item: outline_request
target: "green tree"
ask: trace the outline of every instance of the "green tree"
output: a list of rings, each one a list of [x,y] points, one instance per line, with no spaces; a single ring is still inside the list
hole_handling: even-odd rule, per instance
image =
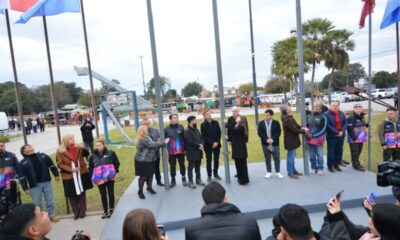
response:
[[[37,104],[37,111],[39,112],[48,111],[52,110],[52,106],[50,89],[50,85],[48,83],[47,85],[43,85],[38,87],[33,90],[36,96]],[[57,108],[61,108],[67,104],[70,104],[74,102],[72,102],[72,98],[67,87],[65,86],[64,82],[55,82],[54,86],[56,105]]]
[[[297,37],[292,37],[279,41],[275,42],[272,48],[273,63],[272,68],[272,72],[278,76],[284,77],[292,82],[296,85],[298,76],[298,65],[297,42]],[[308,72],[309,68],[306,62],[310,57],[311,52],[305,45],[304,52],[304,72]],[[298,90],[296,86],[295,89],[296,95],[298,95]],[[298,108],[298,101],[296,101],[297,110]]]
[[[163,76],[160,76],[160,83],[161,97],[164,98],[164,96],[167,91],[171,86],[170,80],[167,78]],[[147,84],[146,88],[147,88],[147,95],[149,99],[155,99],[155,82],[153,77]]]
[[[325,58],[325,66],[332,72],[331,78],[329,78],[328,87],[328,92],[331,92],[332,88],[333,74],[336,70],[343,70],[348,66],[349,62],[349,56],[348,51],[353,51],[355,47],[355,43],[350,38],[353,33],[349,31],[343,29],[341,30],[334,30],[330,31],[327,35],[327,39],[329,40],[329,43]],[[329,96],[329,102],[330,100],[330,94]]]
[[[307,60],[309,64],[311,64],[312,73],[311,80],[311,87],[315,86],[314,85],[315,73],[316,69],[316,65],[320,63],[324,59],[329,42],[327,38],[328,33],[335,28],[335,27],[331,21],[327,19],[317,18],[309,20],[303,24],[303,35],[305,38],[305,43],[306,47],[310,50],[311,54]],[[311,98],[313,103],[313,93]]]
[[[380,71],[375,73],[372,79],[373,83],[378,88],[388,88],[393,87],[397,85],[397,77],[396,73],[390,73],[386,71]]]
[[[203,85],[202,85],[196,81],[192,81],[194,82],[189,82],[182,90],[182,96],[187,97],[195,96],[199,96],[201,92],[203,89]]]
[[[253,85],[250,81],[250,83],[242,84],[240,85],[238,90],[240,94],[251,94],[253,91]]]
[[[278,77],[273,77],[266,83],[265,88],[265,92],[268,94],[281,93],[285,93],[289,91],[290,91],[290,80],[284,78]]]
[[[364,67],[359,63],[353,63],[348,65],[347,69],[337,71],[332,74],[332,73],[327,74],[323,79],[320,85],[321,89],[328,89],[329,87],[329,79],[333,79],[331,87],[333,91],[341,91],[347,86],[354,86],[354,82],[358,81],[358,80],[366,77],[366,73]]]
[[[177,91],[174,89],[169,89],[165,94],[165,96],[163,96],[167,99],[173,99],[177,98]]]
[[[10,81],[11,82],[0,83],[0,111],[5,112],[9,115],[18,115],[17,109],[16,98],[14,87],[14,83]],[[36,97],[32,91],[26,85],[19,83],[19,87],[21,99],[21,102],[24,114],[31,114],[37,112],[37,108]]]

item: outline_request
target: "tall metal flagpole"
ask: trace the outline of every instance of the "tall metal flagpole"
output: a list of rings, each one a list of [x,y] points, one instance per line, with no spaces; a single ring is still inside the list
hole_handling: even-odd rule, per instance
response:
[[[5,16],[6,20],[8,37],[12,64],[14,77],[14,84],[16,99],[17,108],[18,110],[19,120],[21,127],[23,136],[24,144],[28,144],[27,139],[24,122],[23,111],[20,94],[19,87],[18,77],[17,72],[15,60],[14,50],[13,45],[12,36],[9,17],[8,9],[5,9]]]
[[[95,123],[96,129],[96,137],[98,140],[99,136],[99,130],[96,106],[95,105],[95,100],[93,83],[92,72],[90,56],[88,41],[86,25],[85,17],[83,0],[80,0],[81,8],[81,12],[83,27],[85,43],[86,53],[88,68],[90,85],[91,95],[91,100],[93,116]]]
[[[54,78],[53,74],[51,56],[49,44],[48,34],[47,27],[46,16],[42,16],[44,29],[45,38],[46,48],[48,63],[50,79],[50,89],[51,97],[52,107],[54,114],[54,119],[57,131],[58,143],[61,144],[61,135],[60,131],[58,114],[55,96]]]
[[[54,78],[53,74],[51,56],[49,42],[48,36],[47,25],[46,16],[42,16],[43,22],[44,32],[45,38],[46,48],[48,63],[50,79],[50,89],[51,97],[52,107],[54,114],[54,119],[57,131],[58,143],[60,146],[61,142],[61,135],[60,131],[58,114],[55,96]],[[65,198],[66,206],[68,215],[70,213],[70,209],[68,201],[66,197]]]
[[[399,30],[399,25],[397,21],[396,23],[396,37],[397,55],[397,83],[398,102],[399,104],[400,102],[400,67],[400,53]],[[398,104],[397,108],[398,114],[398,118],[400,121],[400,114],[399,107],[400,105]]]
[[[147,99],[146,96],[146,91],[145,80],[143,66],[143,60],[142,60],[144,56],[139,56],[141,63],[142,78],[143,84],[144,98]]]
[[[255,65],[255,58],[254,47],[253,28],[252,9],[252,7],[251,0],[249,0],[249,9],[250,25],[250,29],[251,45],[252,65],[253,85],[253,95],[254,101],[255,117],[256,125],[258,124],[259,118],[258,109],[257,90],[256,70]]]
[[[228,151],[227,142],[223,137],[226,136],[225,119],[225,109],[224,102],[225,104],[223,85],[222,63],[221,60],[220,39],[219,32],[218,11],[217,6],[217,0],[212,0],[213,10],[214,25],[215,43],[216,53],[217,71],[218,77],[219,97],[219,101],[220,115],[221,115],[220,119],[220,123],[222,132],[223,140],[223,152],[225,172],[225,180],[227,184],[230,184],[230,172],[228,155]]]
[[[301,122],[302,126],[306,126],[305,102],[304,77],[304,72],[303,49],[302,29],[301,10],[301,4],[300,0],[296,0],[296,10],[297,32],[297,39],[298,61],[299,80],[300,102],[300,108]],[[307,176],[309,175],[308,152],[308,147],[306,143],[306,138],[304,133],[302,137],[303,153],[303,162],[305,174]]]
[[[161,93],[161,87],[159,73],[158,68],[158,64],[156,46],[154,27],[151,0],[147,0],[148,21],[149,27],[150,38],[151,46],[152,57],[154,77],[155,83],[155,89],[157,104],[158,119],[161,139],[164,142],[165,136],[163,118],[163,114],[161,104],[162,104]],[[169,180],[168,167],[166,149],[161,147],[162,155],[163,171],[164,175],[165,189],[168,190],[169,188]]]
[[[368,76],[369,80],[368,91],[368,123],[370,127],[371,125],[372,127],[371,121],[372,109],[371,102],[371,98],[372,78],[371,70],[372,60],[372,11],[369,15],[369,37],[368,56]],[[371,127],[370,128],[368,132],[368,169],[370,172],[371,168]]]

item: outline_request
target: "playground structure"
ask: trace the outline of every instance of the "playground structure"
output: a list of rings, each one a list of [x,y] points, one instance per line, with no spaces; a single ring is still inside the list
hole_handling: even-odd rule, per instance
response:
[[[105,140],[107,144],[117,144],[120,142],[112,142],[109,135],[108,130],[108,117],[109,117],[120,133],[126,142],[134,143],[134,140],[128,136],[121,125],[120,120],[121,116],[125,114],[128,118],[127,122],[129,123],[129,113],[133,112],[134,119],[134,123],[136,130],[139,126],[139,111],[154,110],[154,108],[150,102],[141,97],[136,95],[135,91],[129,91],[118,84],[112,81],[98,73],[92,70],[92,77],[98,80],[104,84],[117,90],[117,92],[107,94],[100,97],[100,104],[102,117],[104,128]],[[78,76],[85,76],[89,75],[89,71],[87,67],[81,68],[74,65],[74,69]]]

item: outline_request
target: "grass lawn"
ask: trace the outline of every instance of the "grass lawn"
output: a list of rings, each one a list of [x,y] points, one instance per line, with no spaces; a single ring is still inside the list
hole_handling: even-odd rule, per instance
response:
[[[134,155],[136,151],[135,147],[129,143],[124,146],[109,146],[110,149],[114,150],[117,154],[121,163],[120,169],[115,187],[116,202],[120,198],[126,189],[131,183],[134,178]],[[255,115],[251,115],[247,117],[250,126],[249,133],[249,141],[247,145],[249,155],[248,162],[260,162],[264,161],[260,140],[257,135],[257,128],[255,125]],[[378,163],[382,162],[382,150],[379,143],[379,139],[377,136],[378,126],[381,121],[383,121],[385,114],[381,113],[372,116],[372,145],[371,155],[372,163],[372,171],[376,171]],[[57,183],[53,181],[56,209],[57,214],[66,214],[66,207],[62,184],[61,182]],[[96,185],[94,188],[87,191],[87,201],[88,211],[97,211],[102,210],[100,195]],[[365,144],[360,159],[363,166],[367,168],[367,144]],[[123,141],[122,137],[117,130],[110,131],[110,138],[114,141]],[[350,161],[350,150],[347,142],[345,142],[344,149],[344,159]],[[286,159],[287,154],[283,147],[283,135],[280,139],[281,153],[281,159]],[[126,127],[125,130],[131,138],[135,137],[135,132],[133,127]],[[30,202],[30,198],[25,194],[23,192],[23,202]],[[302,150],[300,147],[297,152],[296,158],[302,158]],[[280,114],[276,113],[274,118],[280,121]],[[187,124],[186,120],[181,122],[186,128]],[[298,115],[294,115],[298,122],[300,122]],[[55,155],[51,155],[52,159],[55,160]],[[198,126],[199,126],[202,120],[198,120]],[[223,161],[222,155],[219,161]],[[203,159],[203,166],[205,166],[205,162]],[[263,119],[262,114],[259,119]],[[229,161],[233,164],[233,160]],[[326,153],[326,146],[325,148],[325,155]]]

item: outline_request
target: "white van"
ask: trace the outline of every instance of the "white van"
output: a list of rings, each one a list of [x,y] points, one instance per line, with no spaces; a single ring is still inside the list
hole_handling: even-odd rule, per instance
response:
[[[9,127],[7,115],[6,116],[5,112],[0,112],[0,131],[3,131],[8,130]]]

